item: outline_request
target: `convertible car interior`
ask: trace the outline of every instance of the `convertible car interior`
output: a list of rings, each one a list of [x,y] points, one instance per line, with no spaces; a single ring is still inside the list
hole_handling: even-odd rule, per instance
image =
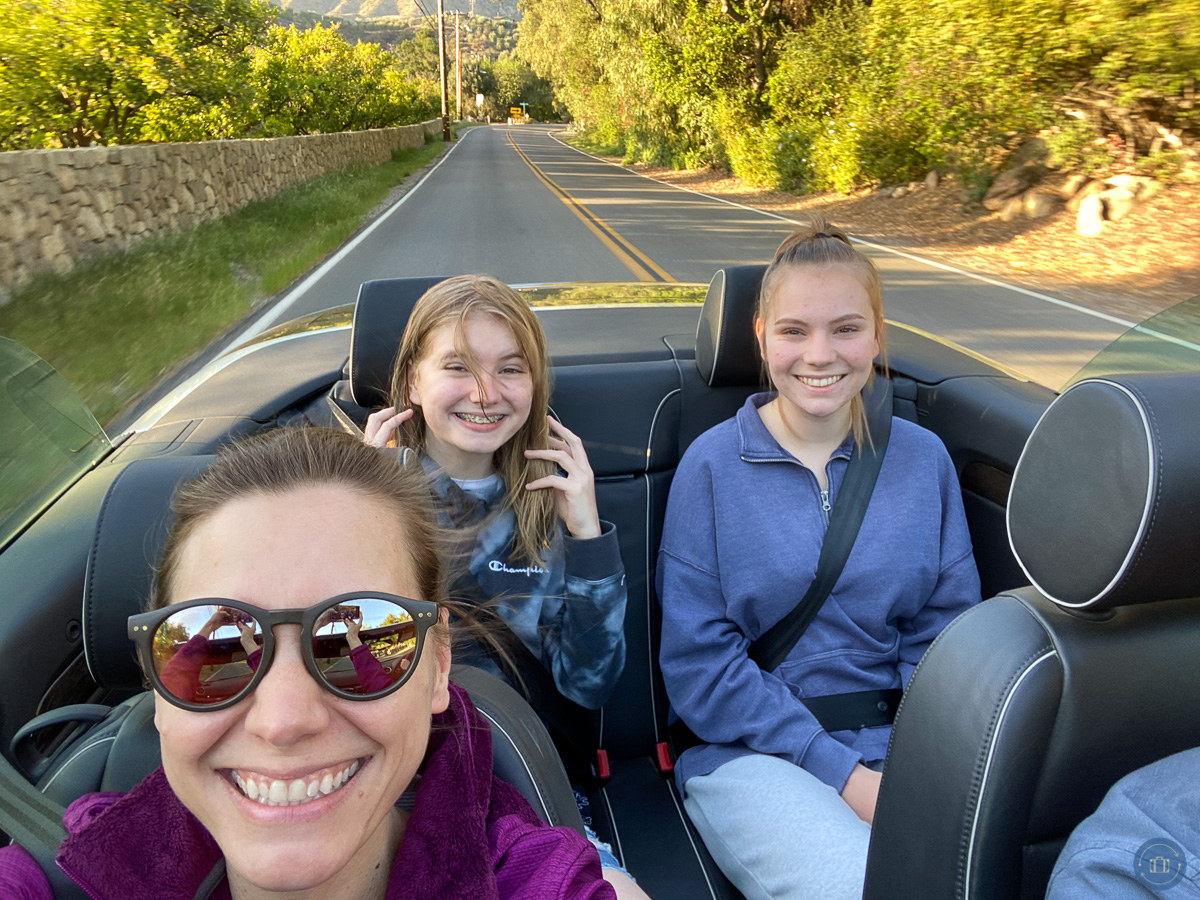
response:
[[[1198,384],[1194,374],[1084,380],[1059,396],[927,334],[895,325],[889,331],[886,365],[895,413],[935,432],[948,448],[960,480],[986,601],[950,626],[922,661],[897,716],[868,862],[866,897],[1040,897],[1066,836],[1118,778],[1140,765],[1200,742],[1200,721],[1177,712],[1176,697],[1200,693],[1200,675],[1188,650],[1200,610],[1200,569],[1192,548],[1200,478],[1190,406]],[[127,789],[158,764],[152,709],[126,634],[126,617],[142,608],[168,520],[174,485],[204,467],[221,443],[266,429],[314,424],[353,429],[383,405],[398,341],[415,301],[437,277],[363,283],[353,315],[326,313],[264,336],[170,399],[0,554],[0,635],[6,691],[0,701],[6,756],[60,805],[89,790]],[[717,870],[688,822],[672,780],[666,697],[657,667],[658,626],[653,574],[667,496],[678,460],[695,436],[733,414],[761,382],[751,323],[754,300],[765,266],[743,266],[717,271],[701,306],[692,304],[539,306],[553,359],[553,413],[583,438],[594,471],[601,516],[617,525],[627,576],[627,663],[615,695],[595,714],[596,764],[589,790],[594,828],[655,900],[740,897]],[[520,788],[547,822],[582,827],[569,782],[545,730],[512,689],[476,670],[454,671],[492,722],[498,772]]]

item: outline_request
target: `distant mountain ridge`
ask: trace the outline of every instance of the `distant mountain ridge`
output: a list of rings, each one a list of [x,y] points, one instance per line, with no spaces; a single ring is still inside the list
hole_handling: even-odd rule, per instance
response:
[[[270,0],[276,5],[286,9],[343,17],[374,18],[383,17],[422,18],[436,9],[436,0],[420,0],[420,7],[417,0]],[[444,0],[444,8],[447,13],[458,12],[488,17],[504,17],[517,20],[521,17],[518,8],[518,0]]]

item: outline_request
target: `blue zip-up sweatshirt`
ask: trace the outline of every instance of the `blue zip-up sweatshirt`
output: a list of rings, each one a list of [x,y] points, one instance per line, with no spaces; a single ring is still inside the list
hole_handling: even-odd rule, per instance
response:
[[[470,553],[469,572],[486,596],[500,600],[497,612],[527,648],[549,670],[561,694],[588,709],[598,709],[614,691],[625,662],[624,620],[627,597],[624,572],[614,525],[601,521],[602,534],[594,539],[577,540],[559,528],[546,551],[543,566],[509,560],[516,526],[515,512],[504,508],[505,486],[499,475],[466,491],[437,469],[436,463],[424,456],[422,460],[439,504],[439,524],[448,528],[475,528],[475,543]],[[479,658],[471,657],[468,661],[505,677],[479,650]]]
[[[932,639],[957,615],[980,600],[980,586],[953,464],[934,433],[895,418],[885,458],[856,542],[837,583],[807,631],[775,672],[763,672],[747,655],[748,646],[797,605],[813,579],[829,517],[815,475],[782,448],[769,433],[757,410],[775,396],[766,392],[750,397],[737,415],[701,435],[686,452],[672,481],[656,578],[663,611],[661,670],[673,710],[704,743],[685,752],[675,766],[678,785],[752,751],[775,755],[799,765],[840,792],[856,763],[876,764],[885,758],[891,727],[826,733],[801,701],[804,696],[904,687]],[[829,504],[835,504],[854,443],[850,436],[828,462]]]

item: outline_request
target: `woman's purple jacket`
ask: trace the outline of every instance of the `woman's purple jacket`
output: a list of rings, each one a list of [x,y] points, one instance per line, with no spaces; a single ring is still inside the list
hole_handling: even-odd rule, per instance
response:
[[[492,775],[491,730],[463,691],[452,684],[450,707],[436,717],[412,813],[393,863],[386,900],[508,900],[616,900],[614,891],[602,878],[598,853],[584,837],[567,828],[545,826],[517,790]],[[57,854],[60,867],[94,900],[192,900],[201,882],[220,858],[220,851],[210,834],[176,798],[160,767],[130,792],[88,794],[72,803],[63,819],[69,835]],[[51,889],[37,864],[21,847],[0,848],[0,896],[9,900],[53,900]],[[230,900],[227,881],[214,892],[212,900]]]

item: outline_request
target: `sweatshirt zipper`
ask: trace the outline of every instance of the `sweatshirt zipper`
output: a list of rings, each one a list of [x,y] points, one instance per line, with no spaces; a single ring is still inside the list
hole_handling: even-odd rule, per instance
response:
[[[797,460],[791,459],[760,459],[748,458],[743,455],[739,455],[741,461],[752,464],[757,463],[772,463],[787,462],[798,466],[812,478],[813,482],[817,482],[815,474],[809,469]],[[818,493],[825,524],[828,528],[831,512],[830,491],[820,489],[818,481]],[[827,463],[826,474],[829,479]]]
[[[55,860],[56,864],[60,870],[78,886],[83,893],[93,900],[102,900],[101,896],[97,893],[79,876],[67,865],[59,860]]]

